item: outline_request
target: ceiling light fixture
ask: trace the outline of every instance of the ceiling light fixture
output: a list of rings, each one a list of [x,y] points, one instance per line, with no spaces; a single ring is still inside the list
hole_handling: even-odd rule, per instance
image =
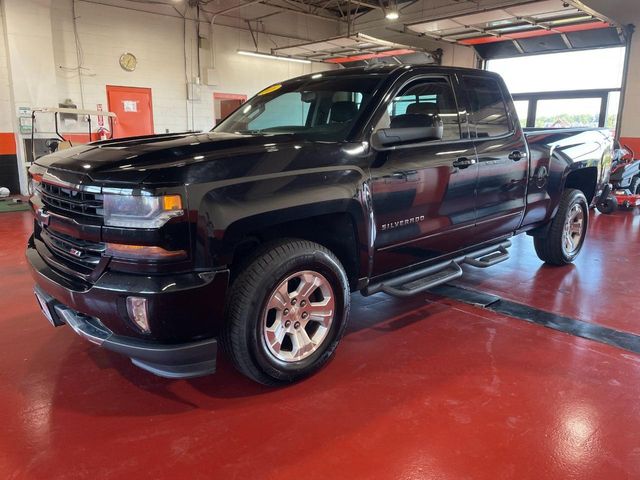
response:
[[[237,50],[237,53],[241,55],[250,56],[275,60],[294,62],[299,63],[310,64],[312,61],[304,59],[289,57],[281,56],[265,53],[251,51],[241,50]]]
[[[399,18],[399,14],[397,11],[393,10],[390,10],[386,12],[385,18],[389,20],[396,20]]]

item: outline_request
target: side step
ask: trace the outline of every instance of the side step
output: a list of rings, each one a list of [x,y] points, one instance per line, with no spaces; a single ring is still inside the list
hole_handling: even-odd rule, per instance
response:
[[[482,268],[486,268],[497,264],[510,258],[510,255],[507,249],[508,247],[504,245],[499,245],[496,250],[488,254],[474,255],[465,257],[463,262],[475,267]]]
[[[507,249],[511,246],[510,240],[505,242],[495,245],[431,266],[399,275],[376,284],[370,285],[361,292],[366,296],[382,292],[397,297],[407,297],[430,289],[461,277],[463,273],[461,265],[465,263],[478,268],[486,268],[507,260],[510,256]]]

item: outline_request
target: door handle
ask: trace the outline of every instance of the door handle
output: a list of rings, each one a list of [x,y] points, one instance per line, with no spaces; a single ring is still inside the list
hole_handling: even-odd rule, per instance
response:
[[[461,169],[465,169],[477,163],[475,159],[470,159],[466,157],[460,157],[454,161],[452,165],[457,168]]]
[[[512,152],[511,152],[508,157],[510,159],[514,161],[518,161],[527,156],[521,152],[517,150]]]

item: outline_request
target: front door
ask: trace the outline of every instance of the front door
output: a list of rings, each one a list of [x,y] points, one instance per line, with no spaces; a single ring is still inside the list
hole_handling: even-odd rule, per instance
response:
[[[152,101],[151,88],[145,88],[118,86],[113,86],[106,86],[109,110],[115,113],[117,116],[113,123],[113,138],[118,138],[148,135],[154,134]]]
[[[475,234],[477,243],[488,241],[512,234],[520,226],[525,208],[525,198],[527,193],[528,151],[522,130],[515,118],[515,112],[509,113],[508,93],[503,83],[492,77],[468,75],[463,78],[465,89],[469,98],[469,108],[471,116],[470,127],[475,143],[478,159],[478,178],[476,204],[476,217],[477,225]]]
[[[465,115],[460,116],[450,77],[434,76],[413,80],[399,89],[389,104],[376,128],[394,127],[394,120],[403,116],[438,115],[444,122],[444,135],[442,140],[406,145],[392,150],[378,152],[371,169],[373,208],[377,233],[375,243],[373,276],[442,256],[465,247],[472,242],[471,232],[475,223],[475,189],[478,172],[473,141],[469,137]]]

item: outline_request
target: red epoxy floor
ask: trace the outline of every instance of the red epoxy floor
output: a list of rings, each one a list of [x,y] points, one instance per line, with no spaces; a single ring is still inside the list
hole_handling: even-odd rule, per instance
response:
[[[545,265],[536,257],[531,236],[522,235],[514,238],[510,260],[488,269],[480,269],[464,266],[465,275],[454,284],[493,294],[551,312],[620,330],[640,335],[640,208],[632,211],[619,211],[612,215],[602,215],[592,210],[589,233],[583,250],[574,265],[560,268]]]
[[[423,297],[400,301],[380,295],[371,298],[353,297],[353,319],[336,357],[321,373],[297,385],[282,389],[264,389],[239,376],[222,360],[217,375],[190,381],[163,380],[135,368],[127,360],[86,343],[66,328],[52,329],[41,316],[34,301],[22,251],[30,223],[29,214],[1,214],[0,219],[0,341],[3,362],[0,371],[0,478],[66,478],[367,479],[640,479],[640,356],[449,300],[430,302]],[[517,292],[534,287],[549,295],[547,309],[570,305],[559,293],[557,273],[538,269],[532,253],[524,249],[525,238],[515,249],[526,255],[474,278],[484,287],[503,288],[498,280],[504,276]],[[607,241],[589,241],[584,259],[570,275],[580,279],[577,289],[565,280],[561,288],[584,298],[597,291],[594,285],[606,259],[601,255],[619,241],[609,227],[627,222],[616,217],[592,224]],[[597,296],[587,313],[597,322],[596,300],[626,319],[630,330],[637,312],[618,311],[619,297]],[[512,262],[535,266],[533,283],[517,276]],[[602,267],[588,266],[598,258]]]

